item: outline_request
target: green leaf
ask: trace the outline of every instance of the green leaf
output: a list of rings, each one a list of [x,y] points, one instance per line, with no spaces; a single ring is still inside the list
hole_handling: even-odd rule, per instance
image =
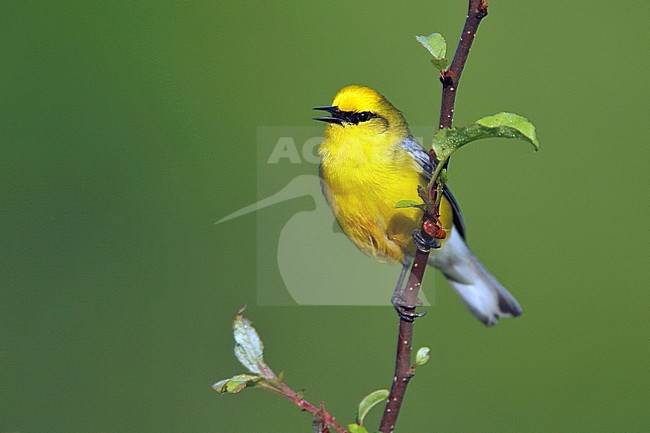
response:
[[[373,407],[379,403],[387,399],[389,391],[385,389],[380,389],[369,394],[360,402],[358,410],[357,421],[358,425],[363,425],[364,418]]]
[[[368,433],[368,432],[366,428],[358,424],[350,424],[348,427],[350,433]]]
[[[537,136],[535,126],[525,117],[512,113],[502,112],[495,115],[486,117],[479,119],[476,123],[487,128],[497,129],[499,136],[509,138],[518,138],[529,142],[534,146],[536,151],[539,150],[540,145]]]
[[[264,346],[258,334],[252,325],[250,320],[243,316],[244,306],[237,314],[233,323],[234,336],[236,343],[234,351],[237,358],[250,372],[265,376],[271,371],[264,361],[263,356],[263,352]]]
[[[447,65],[446,53],[447,47],[444,37],[439,33],[434,33],[427,36],[416,36],[416,40],[425,48],[430,52],[433,57],[432,62],[439,70],[444,70]]]
[[[411,200],[400,200],[395,204],[395,208],[417,208],[421,209],[425,208],[423,203]]]
[[[430,357],[430,348],[428,347],[421,347],[418,351],[416,355],[416,364],[419,365],[424,365],[429,361]]]
[[[440,130],[434,135],[433,144],[433,148],[439,161],[445,160],[455,151],[466,144],[470,142],[486,138],[498,137],[507,138],[516,138],[529,142],[534,146],[535,150],[539,150],[539,143],[534,125],[527,119],[514,113],[500,113],[495,115],[486,117],[479,119],[476,123],[469,126],[456,128],[444,128]]]
[[[264,378],[263,377],[246,374],[240,374],[227,379],[222,380],[211,386],[218,393],[230,393],[232,394],[237,393],[249,386],[254,386],[258,382]]]

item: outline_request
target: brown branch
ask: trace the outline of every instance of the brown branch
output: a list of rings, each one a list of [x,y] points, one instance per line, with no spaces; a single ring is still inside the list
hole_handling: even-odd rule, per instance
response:
[[[487,15],[487,0],[469,0],[468,12],[462,34],[451,65],[449,69],[441,73],[441,81],[443,85],[439,128],[450,128],[453,120],[455,97],[462,72],[470,51],[477,30],[481,20]],[[395,372],[387,403],[380,424],[379,431],[383,433],[393,433],[409,381],[413,377],[415,368],[411,363],[412,338],[414,322],[400,315]],[[402,299],[405,305],[417,305],[419,292],[429,257],[429,250],[418,246],[407,284],[402,292]],[[434,241],[435,230],[431,230],[432,225],[439,229],[438,215],[432,215],[425,211],[420,232],[421,237],[427,242]],[[429,195],[437,202],[436,195],[442,192],[437,187],[435,191],[430,191]],[[432,162],[436,161],[434,153],[430,152]]]
[[[459,81],[466,62],[480,22],[487,14],[487,0],[470,0],[467,18],[451,65],[449,69],[441,73],[440,79],[443,85],[442,99],[441,106],[439,128],[450,128],[452,124],[456,93]]]

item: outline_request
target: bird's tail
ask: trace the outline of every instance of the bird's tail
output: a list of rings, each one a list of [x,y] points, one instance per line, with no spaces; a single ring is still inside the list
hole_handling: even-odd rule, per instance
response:
[[[517,301],[476,258],[457,231],[453,230],[450,237],[441,250],[430,255],[429,264],[439,268],[447,278],[449,282],[461,298],[471,313],[488,327],[494,325],[500,317],[515,317],[521,315],[523,311]]]

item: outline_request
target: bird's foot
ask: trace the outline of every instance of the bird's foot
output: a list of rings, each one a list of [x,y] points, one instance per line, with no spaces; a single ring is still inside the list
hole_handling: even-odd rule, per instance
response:
[[[418,250],[424,253],[428,253],[432,248],[437,249],[441,248],[441,244],[434,238],[429,236],[425,237],[420,230],[421,229],[417,229],[413,231],[413,236],[416,246]]]
[[[405,301],[400,293],[394,293],[391,299],[391,301],[395,309],[402,320],[409,322],[413,322],[417,318],[423,317],[427,313],[426,311],[420,312],[415,312],[416,308],[424,306],[421,300],[418,298],[414,306],[410,304]]]

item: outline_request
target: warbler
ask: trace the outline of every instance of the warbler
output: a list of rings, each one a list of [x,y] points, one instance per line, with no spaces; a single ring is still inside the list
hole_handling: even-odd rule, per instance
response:
[[[412,232],[421,225],[423,213],[419,208],[397,208],[396,203],[401,200],[421,201],[418,195],[418,185],[427,185],[434,168],[427,152],[412,135],[403,114],[382,95],[369,87],[352,85],[340,90],[330,106],[315,107],[315,110],[327,111],[328,115],[314,119],[327,123],[323,142],[319,145],[321,183],[324,195],[344,233],[362,252],[384,261],[399,262],[406,268],[415,252]],[[447,235],[438,249],[431,249],[428,264],[440,269],[472,314],[487,326],[491,326],[501,317],[515,317],[523,312],[518,302],[477,259],[468,247],[465,238],[465,225],[459,205],[446,186],[440,205],[440,220]]]

